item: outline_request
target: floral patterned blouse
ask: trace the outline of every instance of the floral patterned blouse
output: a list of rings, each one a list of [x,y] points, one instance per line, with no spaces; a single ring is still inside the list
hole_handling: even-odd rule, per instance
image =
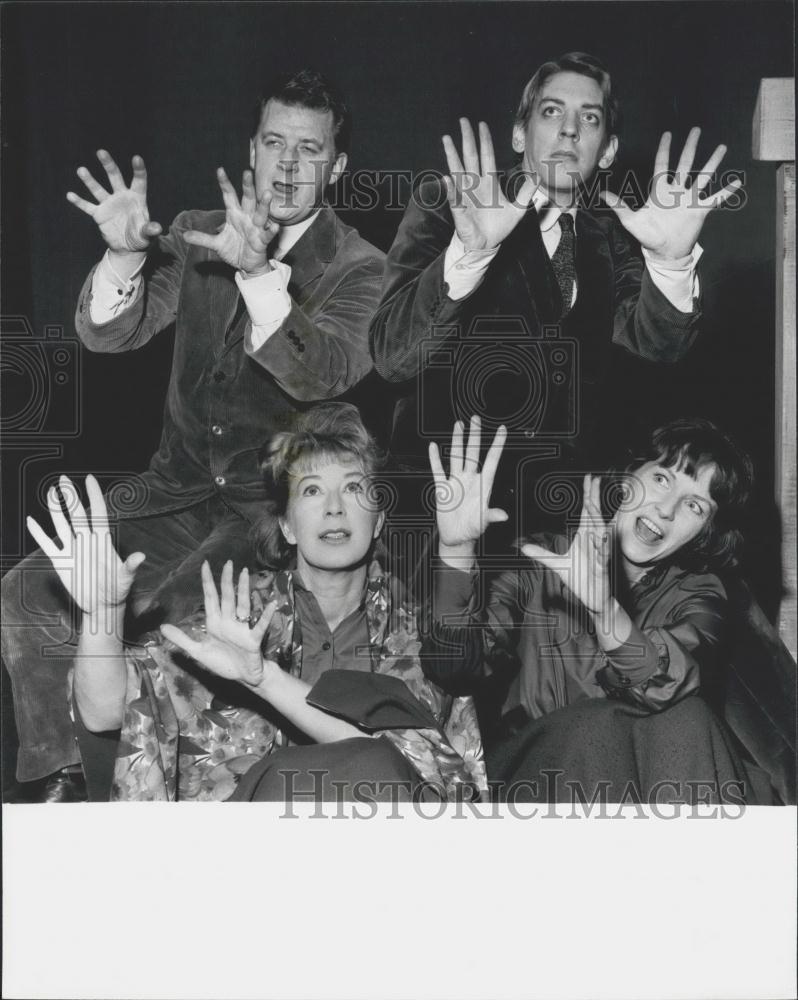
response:
[[[239,779],[257,760],[289,743],[284,719],[267,703],[238,684],[215,677],[156,632],[143,643],[126,649],[128,675],[125,710],[114,775],[111,800],[225,800],[233,793]],[[422,779],[433,784],[443,799],[486,797],[487,787],[479,727],[471,697],[450,697],[425,677],[421,668],[417,610],[405,602],[391,578],[375,562],[370,568],[362,610],[367,626],[372,672],[399,677],[414,696],[434,716],[435,727],[383,730],[373,735],[389,740],[403,753]],[[293,675],[302,678],[302,630],[295,603],[292,573],[263,573],[252,582],[264,605],[277,598],[278,605],[265,640],[264,653]],[[194,639],[201,639],[205,629],[204,615],[198,613],[181,626]],[[351,664],[341,663],[335,667],[346,669]]]

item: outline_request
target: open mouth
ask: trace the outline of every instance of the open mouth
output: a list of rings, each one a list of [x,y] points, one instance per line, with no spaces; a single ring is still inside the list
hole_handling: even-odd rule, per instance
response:
[[[652,521],[648,518],[642,515],[637,518],[635,525],[635,531],[638,537],[647,544],[655,544],[663,540],[664,534],[660,528]]]
[[[324,532],[319,537],[322,541],[335,544],[347,541],[351,536],[351,532],[345,529],[337,529]]]

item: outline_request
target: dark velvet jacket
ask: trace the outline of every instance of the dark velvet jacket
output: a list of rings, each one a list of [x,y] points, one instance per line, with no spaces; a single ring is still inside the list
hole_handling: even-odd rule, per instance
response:
[[[336,398],[362,380],[373,369],[367,342],[368,323],[378,300],[384,255],[338,219],[327,206],[283,259],[293,268],[288,289],[293,305],[281,327],[254,353],[248,346],[249,319],[231,269],[211,251],[187,244],[181,235],[190,228],[213,234],[224,222],[224,212],[182,212],[148,257],[143,286],[136,300],[116,318],[99,326],[90,321],[91,274],[81,291],[76,314],[77,332],[89,350],[116,353],[138,348],[175,322],[175,344],[160,446],[143,478],[150,494],[133,514],[165,512],[191,506],[217,493],[233,506],[265,498],[256,456],[266,440],[309,403]]]
[[[577,298],[573,308],[560,323],[561,295],[540,231],[537,213],[532,209],[500,247],[480,286],[463,300],[451,301],[444,280],[444,259],[454,228],[446,198],[437,182],[423,182],[413,196],[388,255],[380,304],[371,323],[371,348],[378,373],[388,381],[405,383],[405,398],[399,403],[394,430],[394,452],[414,464],[424,460],[424,439],[447,440],[454,418],[466,419],[475,411],[502,421],[521,439],[571,444],[591,427],[602,402],[599,390],[607,372],[613,345],[654,362],[675,362],[684,356],[697,333],[698,310],[686,314],[676,309],[651,281],[640,255],[613,216],[598,217],[582,209],[576,215]]]

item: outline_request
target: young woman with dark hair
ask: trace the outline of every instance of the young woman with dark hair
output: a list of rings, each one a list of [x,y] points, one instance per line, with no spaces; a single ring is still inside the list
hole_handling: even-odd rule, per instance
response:
[[[711,799],[722,799],[724,781],[738,799],[754,794],[742,765],[731,738],[704,700],[716,688],[730,616],[726,590],[716,571],[734,561],[741,539],[738,520],[752,487],[751,463],[727,436],[706,420],[677,421],[655,431],[644,454],[625,473],[604,483],[598,477],[584,476],[582,512],[577,528],[569,535],[534,536],[521,545],[515,564],[489,582],[476,573],[476,543],[491,522],[505,520],[505,512],[489,508],[490,491],[506,435],[500,428],[479,472],[480,425],[473,419],[466,443],[462,424],[455,425],[449,477],[445,474],[437,446],[431,445],[431,460],[441,496],[459,494],[459,504],[438,504],[439,545],[431,631],[425,643],[424,667],[429,676],[451,693],[474,693],[483,705],[489,777],[503,785],[502,798],[523,783],[522,797],[558,799],[570,793],[561,783],[553,789],[547,774],[556,774],[590,797],[601,782],[603,794],[622,799],[628,784],[639,797],[689,795],[689,780],[712,778]]]

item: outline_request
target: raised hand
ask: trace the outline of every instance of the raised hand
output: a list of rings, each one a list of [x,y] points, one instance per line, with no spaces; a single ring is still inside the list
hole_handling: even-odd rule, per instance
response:
[[[97,182],[87,168],[82,166],[77,169],[78,176],[95,199],[96,203],[87,201],[70,190],[66,196],[71,203],[93,218],[109,248],[116,253],[138,253],[145,252],[154,238],[162,232],[161,224],[150,220],[147,204],[147,174],[143,159],[137,155],[132,157],[133,177],[129,188],[126,184],[120,170],[108,152],[102,149],[97,151],[97,156],[106,173],[111,189],[110,193]]]
[[[504,241],[522,219],[539,183],[530,177],[526,178],[518,191],[515,201],[508,200],[501,190],[490,131],[484,122],[479,123],[480,147],[479,151],[469,120],[460,118],[463,152],[462,161],[451,137],[447,134],[442,139],[449,172],[444,181],[456,231],[466,250],[495,248]]]
[[[256,622],[252,624],[252,599],[250,593],[248,569],[242,569],[236,590],[233,583],[233,564],[229,560],[223,568],[221,576],[221,600],[217,591],[209,564],[205,561],[201,571],[206,621],[206,638],[200,641],[193,640],[180,629],[172,625],[162,625],[161,630],[163,635],[209,671],[219,676],[255,687],[263,680],[266,666],[277,667],[270,661],[265,664],[261,652],[261,645],[276,607],[276,601],[266,605]]]
[[[240,202],[223,168],[218,168],[217,175],[226,211],[225,223],[220,233],[212,235],[192,230],[183,233],[185,242],[212,250],[227,264],[247,274],[254,276],[271,270],[267,255],[268,245],[279,232],[279,224],[269,218],[270,192],[263,195],[260,199],[256,198],[252,170],[244,170],[242,185],[242,197]]]
[[[77,488],[67,477],[60,477],[59,485],[66,502],[66,516],[54,486],[47,493],[47,505],[61,547],[49,537],[34,518],[27,517],[27,527],[39,546],[51,561],[58,576],[74,601],[87,616],[114,616],[123,611],[138,568],[145,559],[145,554],[136,551],[123,561],[115,550],[109,528],[105,503],[99,485],[90,474],[85,481],[90,503],[90,518],[81,502]]]
[[[601,194],[605,203],[614,210],[624,228],[648,251],[661,258],[674,259],[689,255],[696,243],[708,213],[721,205],[742,187],[742,181],[735,179],[714,194],[703,197],[702,194],[725,155],[727,148],[724,144],[717,147],[692,184],[688,186],[689,174],[692,169],[701,130],[694,127],[689,133],[672,179],[669,180],[671,133],[665,132],[660,141],[655,160],[654,176],[648,199],[640,210],[635,211],[616,195],[608,192]]]
[[[609,563],[612,549],[611,540],[611,526],[605,522],[600,509],[600,477],[585,475],[584,480],[583,506],[577,531],[567,552],[561,555],[550,551],[536,544],[525,544],[521,550],[524,555],[544,564],[557,574],[580,602],[593,614],[604,614],[612,597],[609,573]]]
[[[475,415],[470,422],[468,441],[464,451],[464,426],[459,420],[455,423],[452,438],[449,477],[445,473],[437,444],[431,443],[429,447],[429,459],[435,483],[438,531],[441,554],[448,548],[468,548],[472,551],[475,543],[491,523],[507,521],[509,516],[501,509],[489,507],[490,496],[498,464],[507,435],[506,427],[500,426],[488,451],[480,473],[479,466],[481,439],[481,422]]]

